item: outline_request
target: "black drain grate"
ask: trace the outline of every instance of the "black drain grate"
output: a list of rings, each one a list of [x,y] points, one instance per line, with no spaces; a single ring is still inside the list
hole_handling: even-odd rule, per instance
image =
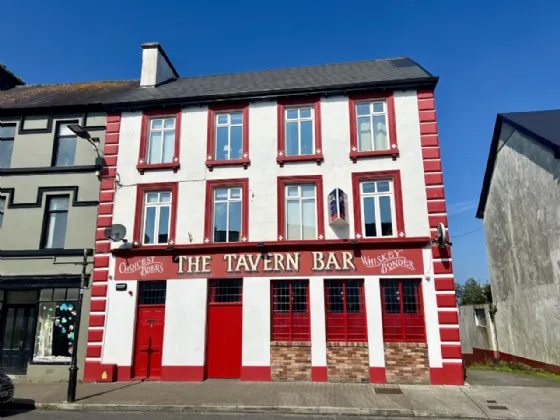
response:
[[[384,395],[382,394],[389,395],[401,395],[403,394],[401,389],[399,388],[374,388],[375,394]]]
[[[509,409],[505,406],[501,406],[497,405],[498,406],[488,406],[489,409],[496,410],[507,410]]]
[[[487,400],[486,402],[490,404],[497,404],[497,401],[495,400]]]

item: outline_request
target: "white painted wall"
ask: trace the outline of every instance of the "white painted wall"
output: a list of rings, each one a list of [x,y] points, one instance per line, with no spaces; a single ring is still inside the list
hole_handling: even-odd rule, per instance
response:
[[[385,367],[385,355],[382,322],[382,313],[380,289],[380,277],[367,276],[364,280],[365,296],[368,334],[369,364],[370,367]]]
[[[430,246],[423,249],[424,265],[426,274],[422,280],[422,292],[423,298],[428,352],[429,358],[429,367],[442,367],[441,341],[439,329],[438,309],[437,304],[435,285],[433,270],[433,264],[432,251]]]
[[[206,329],[207,279],[174,279],[167,281],[164,338],[162,365],[167,366],[203,366],[205,358],[205,343]]]
[[[267,278],[256,277],[254,278],[244,278],[243,283],[243,313],[242,317],[243,321],[242,334],[242,366],[270,366],[270,342],[271,338],[270,323],[270,280]]]
[[[282,169],[276,164],[277,112],[276,102],[257,102],[250,105],[249,118],[250,156],[251,164],[246,171],[241,167],[215,167],[211,173],[205,166],[207,129],[207,107],[191,107],[183,109],[180,160],[181,167],[177,173],[170,171],[147,171],[141,176],[136,169],[140,144],[141,112],[123,113],[119,148],[118,171],[122,186],[116,193],[114,212],[114,223],[123,223],[132,235],[136,190],[135,185],[139,183],[168,182],[179,181],[179,194],[176,244],[189,243],[189,232],[193,238],[193,243],[203,243],[205,188],[205,179],[249,178],[249,241],[276,241],[277,223],[277,202],[276,181],[278,176],[311,175],[323,174],[324,194],[321,201],[326,218],[328,213],[326,196],[330,190],[341,187],[349,196],[349,226],[335,230],[327,224],[325,228],[327,239],[353,238],[353,205],[350,173],[401,169],[406,236],[429,236],[429,230],[424,179],[419,127],[416,91],[395,92],[396,125],[400,155],[395,162],[389,157],[359,160],[355,165],[349,158],[349,128],[348,99],[342,96],[323,98],[321,105],[324,162],[319,166],[314,162],[286,163]]]
[[[309,281],[310,320],[311,332],[311,364],[315,367],[322,367],[327,366],[326,351],[325,307],[324,298],[324,279],[320,277],[311,277]]]
[[[132,364],[135,328],[136,326],[136,309],[138,281],[127,281],[128,288],[126,292],[115,290],[115,281],[110,281],[108,289],[108,309],[106,313],[106,323],[102,353],[102,364],[116,364],[120,366],[131,366]],[[132,296],[128,293],[132,290]]]

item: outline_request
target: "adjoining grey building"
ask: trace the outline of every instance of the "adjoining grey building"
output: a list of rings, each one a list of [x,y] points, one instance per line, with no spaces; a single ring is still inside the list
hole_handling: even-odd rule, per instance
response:
[[[560,374],[560,110],[498,114],[477,213],[477,218],[483,218],[493,298],[497,310],[495,318],[498,351],[502,359],[519,361],[555,372]]]
[[[99,140],[99,149],[102,150],[105,137],[106,115],[88,104],[99,102],[100,97],[121,85],[117,83],[92,83],[61,85],[26,85],[4,67],[0,66],[0,359],[2,372],[25,375],[30,379],[43,380],[67,380],[71,352],[74,347],[75,317],[84,250],[87,250],[89,263],[93,261],[100,182],[98,176],[102,168],[97,152],[89,142],[76,136],[67,125],[78,124]],[[79,348],[79,368],[83,366],[88,333],[89,293],[85,292]],[[87,269],[88,278],[92,268],[91,263]]]

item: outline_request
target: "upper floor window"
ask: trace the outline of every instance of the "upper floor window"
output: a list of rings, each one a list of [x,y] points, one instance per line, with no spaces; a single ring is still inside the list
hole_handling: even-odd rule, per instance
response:
[[[207,201],[205,235],[205,242],[236,242],[247,241],[248,215],[248,179],[222,181],[218,180],[212,181],[207,181]]]
[[[4,214],[6,206],[6,197],[2,196],[0,196],[0,227],[2,226],[3,222]]]
[[[13,150],[16,125],[0,125],[0,168],[10,168]]]
[[[279,231],[279,239],[294,240],[311,240],[324,238],[324,228],[322,202],[322,181],[321,177],[312,176],[308,177],[293,177],[279,178],[279,185],[278,187],[280,195],[279,200],[280,204],[279,221],[282,225]]]
[[[383,93],[379,94],[374,94],[354,95],[349,98],[350,113],[351,149],[350,156],[354,163],[359,156],[393,155],[394,159],[398,153],[396,137],[396,128],[394,108],[394,102],[392,93]]]
[[[272,341],[310,341],[310,319],[308,285],[308,281],[295,280],[291,281],[272,281]]]
[[[146,170],[151,169],[162,169],[169,168],[175,171],[179,168],[179,154],[180,136],[181,110],[149,111],[144,111],[142,119],[142,127],[140,143],[140,153],[137,168],[141,174]]]
[[[352,173],[353,186],[355,238],[362,238],[371,239],[389,237],[405,237],[400,176],[400,171],[382,171],[384,172]]]
[[[62,249],[64,247],[67,228],[69,205],[69,196],[50,196],[47,200],[45,215],[42,248]]]
[[[249,157],[248,153],[249,145],[249,133],[248,129],[249,119],[248,104],[241,105],[215,106],[209,107],[208,116],[208,134],[207,157],[206,165],[211,171],[215,165],[233,165],[238,164],[242,165],[246,168],[249,163]]]
[[[295,161],[317,161],[318,165],[323,160],[321,138],[321,107],[320,98],[303,100],[282,100],[278,102],[278,141],[277,162],[283,167],[284,162]]]
[[[421,295],[421,281],[416,279],[390,280],[382,279],[381,284],[382,316],[384,342],[424,342],[426,339],[424,317]]]
[[[68,123],[62,123],[57,126],[57,131],[54,143],[54,150],[52,166],[72,166],[75,164],[76,144],[77,140],[76,136],[68,127]]]
[[[363,280],[325,280],[326,320],[326,336],[327,341],[336,342],[362,342],[367,341],[367,325],[365,308],[364,287]]]
[[[174,244],[177,201],[177,183],[159,183],[157,184],[139,184],[137,187],[137,210],[134,229],[134,242],[144,245],[151,245]]]

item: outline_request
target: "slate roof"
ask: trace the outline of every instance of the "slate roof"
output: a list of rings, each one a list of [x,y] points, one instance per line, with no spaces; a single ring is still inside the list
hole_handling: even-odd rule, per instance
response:
[[[498,114],[496,122],[481,193],[476,217],[481,219],[484,217],[484,213],[497,155],[499,139],[503,122],[509,124],[517,130],[529,136],[539,143],[552,150],[557,158],[560,158],[560,110],[548,110],[544,111],[520,112],[505,113]]]
[[[138,81],[80,83],[59,85],[32,85],[17,87],[0,93],[0,109],[15,109],[98,104],[102,106],[132,104],[143,104],[169,102],[194,102],[198,101],[269,96],[292,93],[301,93],[363,87],[378,87],[395,85],[399,83],[435,85],[438,79],[424,69],[410,58],[400,58],[364,61],[241,73],[179,78],[155,87],[141,88]]]

